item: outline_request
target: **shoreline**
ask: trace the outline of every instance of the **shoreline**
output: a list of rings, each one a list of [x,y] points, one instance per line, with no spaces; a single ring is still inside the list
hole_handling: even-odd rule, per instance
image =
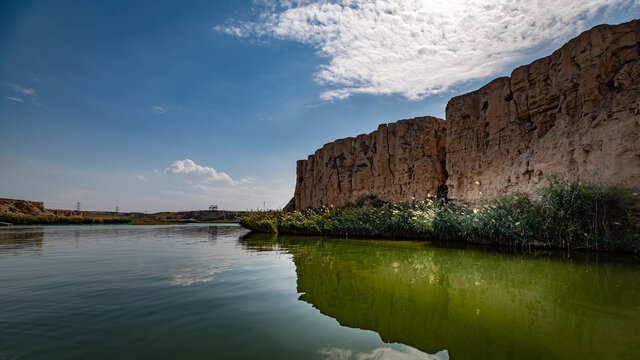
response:
[[[179,225],[215,223],[233,223],[237,224],[239,220],[222,220],[200,221],[189,219],[146,220],[142,219],[120,218],[94,217],[70,217],[48,216],[34,216],[6,214],[0,214],[0,224],[4,227],[36,225],[48,226],[63,225],[157,225]]]
[[[529,248],[557,248],[571,250],[639,252],[640,248],[640,228],[634,220],[630,206],[630,193],[625,187],[554,178],[549,185],[541,189],[539,199],[532,201],[526,194],[516,194],[470,202],[464,202],[438,197],[428,197],[423,201],[414,201],[410,203],[388,203],[372,198],[367,205],[349,204],[339,208],[327,207],[305,210],[258,212],[246,215],[240,219],[241,225],[253,231],[264,233],[347,237],[452,241],[480,244],[493,244],[501,246]]]
[[[326,232],[315,232],[300,230],[288,230],[276,232],[270,232],[253,229],[241,222],[239,224],[253,233],[260,234],[269,234],[277,236],[299,236],[311,238],[324,238],[328,237],[339,238],[343,240],[404,241],[417,242],[435,244],[439,246],[452,245],[456,248],[464,249],[466,247],[460,245],[468,246],[473,249],[479,249],[489,251],[521,250],[528,252],[533,251],[558,251],[570,253],[590,253],[623,254],[627,256],[636,254],[640,254],[640,247],[600,248],[576,247],[566,248],[552,244],[538,243],[525,244],[516,242],[511,244],[495,242],[487,239],[451,237],[450,238],[434,236],[420,236],[404,234],[362,233],[352,233],[336,231]]]

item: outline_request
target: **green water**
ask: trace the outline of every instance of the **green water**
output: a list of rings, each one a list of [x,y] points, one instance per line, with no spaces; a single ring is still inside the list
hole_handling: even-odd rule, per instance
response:
[[[640,359],[640,264],[636,258],[602,255],[580,258],[548,254],[537,256],[512,251],[508,253],[445,247],[427,243],[329,239],[250,234],[239,226],[201,224],[168,226],[87,226],[19,227],[0,229],[0,359],[348,359]]]

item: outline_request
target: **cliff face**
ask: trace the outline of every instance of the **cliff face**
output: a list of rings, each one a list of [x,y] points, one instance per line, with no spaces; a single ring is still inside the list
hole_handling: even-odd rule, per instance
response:
[[[295,209],[301,209],[333,205],[338,206],[351,202],[360,202],[370,195],[374,195],[383,200],[395,202],[410,201],[412,197],[423,200],[428,193],[434,194],[443,192],[446,178],[445,163],[446,124],[444,120],[432,117],[422,117],[381,125],[375,132],[338,140],[325,145],[306,160],[297,161],[297,179],[294,199]]]
[[[374,133],[339,140],[328,144],[307,159],[297,162],[297,183],[294,198],[286,209],[300,209],[357,202],[371,194],[390,202],[410,201],[412,197],[423,199],[428,193],[441,195],[447,189],[449,198],[471,200],[516,192],[532,194],[547,183],[550,175],[578,176],[583,179],[619,184],[632,188],[634,193],[640,193],[640,20],[616,26],[601,25],[581,34],[547,57],[516,69],[510,76],[496,79],[478,90],[452,99],[446,109],[447,121],[430,117],[418,118],[381,126]],[[633,203],[640,208],[637,194]]]
[[[447,148],[446,165],[449,177],[446,182],[449,197],[467,200],[519,191],[530,194],[547,182],[547,175],[554,174],[576,175],[582,178],[626,185],[636,189],[640,186],[640,20],[616,26],[600,25],[574,38],[550,56],[513,70],[511,77],[498,78],[478,90],[452,99],[447,106]]]

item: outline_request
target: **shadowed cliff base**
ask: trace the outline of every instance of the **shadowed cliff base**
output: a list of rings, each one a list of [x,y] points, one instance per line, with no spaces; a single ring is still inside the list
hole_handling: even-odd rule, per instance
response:
[[[534,202],[526,195],[520,193],[470,202],[463,202],[432,197],[407,203],[392,204],[374,200],[364,207],[353,204],[341,207],[325,207],[301,211],[281,212],[261,212],[248,214],[239,220],[242,225],[256,232],[317,235],[356,236],[383,238],[404,238],[454,240],[511,246],[534,247],[554,247],[568,249],[640,251],[640,232],[632,217],[629,205],[632,194],[628,189],[618,186],[554,178],[548,185],[539,190],[539,199]]]

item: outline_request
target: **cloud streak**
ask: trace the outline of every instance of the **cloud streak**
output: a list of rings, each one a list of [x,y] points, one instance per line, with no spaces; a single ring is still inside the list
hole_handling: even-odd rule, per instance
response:
[[[154,106],[153,111],[154,113],[159,114],[163,114],[167,112],[167,109],[161,106]]]
[[[327,62],[319,67],[314,80],[329,88],[320,95],[324,100],[343,99],[355,94],[389,95],[396,93],[414,101],[443,91],[463,82],[495,75],[514,63],[525,59],[526,53],[551,42],[564,41],[585,29],[587,23],[603,11],[629,6],[638,7],[639,0],[541,0],[533,2],[506,0],[322,0],[318,1],[282,1],[276,6],[266,6],[256,22],[237,21],[231,20],[223,26],[215,26],[215,30],[234,36],[258,39],[271,38],[296,41],[314,47]]]
[[[29,95],[35,95],[35,93],[36,93],[34,89],[26,88],[19,85],[7,82],[5,82],[6,85],[13,89],[13,90],[22,94]]]

